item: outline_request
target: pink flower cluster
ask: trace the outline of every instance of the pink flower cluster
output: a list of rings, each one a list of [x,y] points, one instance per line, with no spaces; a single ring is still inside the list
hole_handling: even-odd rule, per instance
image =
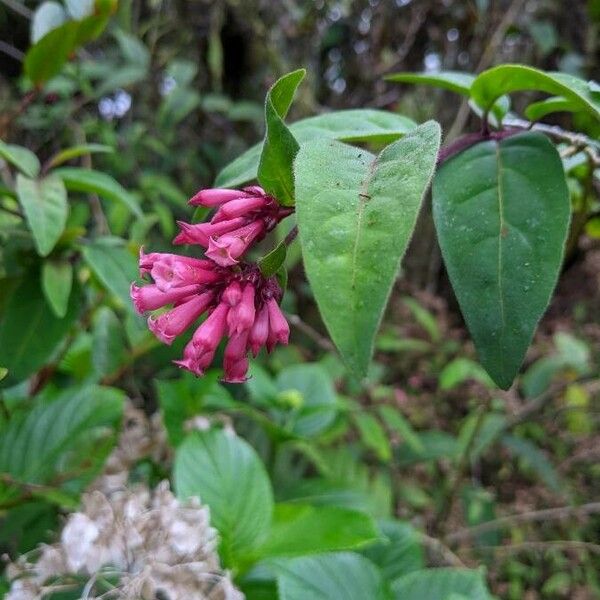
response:
[[[179,223],[182,232],[173,241],[177,244],[197,244],[207,248],[204,260],[167,253],[140,253],[140,276],[150,276],[153,282],[143,286],[131,285],[131,296],[136,310],[141,314],[172,305],[168,311],[148,317],[148,327],[163,343],[170,344],[196,322],[205,313],[209,313],[185,347],[183,359],[174,362],[201,377],[212,362],[221,339],[228,336],[224,354],[224,381],[233,383],[246,381],[249,351],[255,356],[264,345],[269,353],[277,343],[288,344],[289,326],[279,307],[282,291],[275,277],[265,278],[255,264],[240,263],[240,259],[253,242],[258,241],[292,210],[281,207],[259,187],[254,186],[243,190],[215,189],[202,190],[190,200],[190,204],[219,207],[209,222],[197,224]]]

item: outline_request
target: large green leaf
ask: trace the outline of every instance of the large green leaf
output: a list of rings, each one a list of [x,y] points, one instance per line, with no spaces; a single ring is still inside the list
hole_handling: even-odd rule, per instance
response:
[[[277,561],[274,567],[278,580],[279,594],[280,600],[334,600],[387,600],[389,596],[380,572],[371,562],[358,554],[340,552],[311,557],[303,557],[282,561]]]
[[[0,139],[0,157],[14,166],[29,177],[34,178],[39,174],[40,168],[40,163],[36,155],[26,148],[12,144],[7,144]]]
[[[61,319],[56,317],[43,295],[37,273],[29,273],[16,290],[12,293],[3,309],[0,321],[0,365],[8,369],[9,374],[2,384],[13,384],[26,378],[44,365],[52,356],[63,341],[64,337],[78,316],[80,300],[80,296],[76,289],[71,295],[65,317]]]
[[[0,472],[9,474],[12,479],[29,483],[48,483],[61,467],[65,453],[73,449],[81,440],[82,433],[89,436],[91,430],[103,427],[116,428],[121,417],[125,395],[119,390],[97,386],[87,386],[82,388],[68,390],[55,399],[40,399],[35,402],[32,408],[22,413],[18,413],[0,428]]]
[[[39,180],[31,179],[20,174],[17,177],[16,189],[19,200],[32,233],[37,251],[41,256],[46,256],[51,252],[64,230],[68,214],[68,205],[65,187],[61,179],[53,174]]]
[[[235,566],[238,558],[255,550],[267,536],[273,512],[273,495],[270,482],[263,463],[250,445],[232,433],[214,429],[209,431],[192,433],[178,448],[174,468],[174,481],[177,494],[180,498],[198,496],[202,502],[210,507],[212,524],[221,533],[220,553],[226,566]]]
[[[597,94],[592,93],[593,86],[589,82],[574,76],[563,73],[547,72],[524,65],[508,64],[492,68],[478,75],[471,87],[472,98],[483,108],[490,108],[499,97],[512,92],[526,90],[538,90],[571,100],[583,110],[600,120],[600,100]]]
[[[472,147],[445,163],[437,173],[433,188],[433,205],[435,224],[446,267],[482,364],[497,384],[504,389],[509,387],[521,364],[537,323],[548,303],[559,273],[570,216],[569,198],[560,158],[556,150],[546,137],[537,133],[524,133],[499,141],[487,141]]]
[[[290,557],[318,553],[353,549],[374,541],[379,537],[373,519],[362,512],[334,506],[314,506],[298,504],[276,504],[275,508],[274,519],[269,535],[264,544],[257,551],[257,558],[276,557]]]
[[[305,269],[323,319],[333,339],[350,369],[361,376],[365,375],[372,352],[375,335],[401,260],[409,241],[423,197],[432,176],[439,147],[440,129],[437,123],[429,122],[411,131],[403,138],[387,147],[376,157],[363,150],[332,141],[313,141],[302,146],[295,162],[296,175],[297,215]]]
[[[143,218],[143,214],[136,198],[124,188],[113,178],[109,175],[105,173],[91,169],[76,167],[61,167],[52,172],[63,180],[67,190],[90,193],[95,193],[109,200],[121,203],[131,212],[139,218]]]
[[[488,592],[484,577],[479,571],[473,570],[450,568],[439,568],[435,569],[424,569],[410,573],[396,580],[392,585],[393,597],[397,600],[452,600],[456,597],[464,597],[469,600],[491,600],[492,596]]]
[[[130,296],[130,287],[132,282],[138,278],[137,262],[134,256],[125,248],[112,238],[101,238],[92,243],[82,247],[82,253],[86,262],[104,287],[113,293],[125,307],[132,308]]]
[[[348,142],[362,142],[391,143],[416,127],[415,122],[406,117],[390,112],[372,109],[348,109],[328,113],[300,120],[290,125],[289,129],[300,144],[315,139],[325,138]],[[257,144],[248,150],[224,168],[218,175],[215,181],[215,185],[221,187],[235,187],[248,182],[256,178],[262,148],[262,144]]]
[[[382,573],[386,580],[391,581],[410,572],[425,568],[425,557],[420,534],[414,527],[407,523],[389,519],[379,522],[380,528],[386,539],[365,549],[362,553],[381,569]]]
[[[298,149],[298,142],[283,121],[291,105],[296,90],[306,73],[305,69],[299,69],[280,78],[267,93],[265,103],[265,118],[266,130],[258,170],[257,177],[259,182],[266,192],[274,196],[283,205],[290,206],[294,204],[294,192],[293,161]]]

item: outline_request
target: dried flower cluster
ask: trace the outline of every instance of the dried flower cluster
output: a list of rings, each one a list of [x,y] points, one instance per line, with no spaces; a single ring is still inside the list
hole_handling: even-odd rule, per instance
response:
[[[200,224],[179,223],[182,232],[174,239],[174,244],[195,244],[206,248],[204,260],[167,253],[140,253],[140,275],[152,277],[153,283],[142,286],[132,284],[131,296],[138,313],[146,313],[170,306],[169,310],[148,318],[148,327],[163,343],[170,344],[207,312],[208,317],[197,329],[177,365],[201,376],[212,362],[221,339],[228,336],[224,359],[224,381],[234,383],[246,381],[249,353],[256,355],[264,345],[270,352],[276,343],[288,344],[289,326],[279,307],[282,291],[275,277],[265,278],[255,264],[240,263],[240,259],[254,242],[258,241],[293,210],[281,206],[257,185],[242,190],[218,189],[202,190],[190,200],[190,204],[217,208],[211,220]]]

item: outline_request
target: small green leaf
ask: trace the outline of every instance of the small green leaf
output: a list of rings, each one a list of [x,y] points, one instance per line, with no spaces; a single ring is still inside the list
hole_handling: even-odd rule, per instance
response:
[[[405,137],[387,147],[376,157],[363,150],[332,141],[313,141],[302,146],[295,161],[297,202],[296,210],[305,269],[323,319],[346,364],[361,377],[366,373],[383,310],[414,227],[422,199],[432,177],[440,141],[440,129],[437,123],[429,122],[408,133]]]
[[[450,600],[453,595],[471,600],[493,600],[487,588],[484,577],[480,571],[464,569],[448,568],[437,568],[435,569],[424,569],[410,573],[399,578],[392,585],[393,598],[397,600]]]
[[[379,459],[387,463],[391,458],[391,446],[384,429],[374,416],[368,413],[362,412],[353,413],[354,420],[358,428],[363,444],[374,451]]]
[[[63,167],[53,171],[54,175],[58,176],[63,180],[65,185],[68,190],[73,191],[91,193],[95,193],[107,199],[120,203],[125,206],[128,210],[139,218],[143,218],[143,213],[135,197],[119,184],[116,180],[106,173],[86,168],[72,167]]]
[[[467,358],[459,357],[448,363],[442,370],[439,377],[439,385],[441,390],[450,390],[466,381],[472,380],[477,381],[489,388],[493,388],[494,384],[484,369],[477,363]]]
[[[341,552],[321,555],[314,557],[303,557],[276,561],[273,568],[277,576],[280,600],[318,600],[389,600],[388,591],[380,572],[373,563],[358,554]]]
[[[72,292],[66,316],[60,320],[56,317],[44,297],[39,282],[39,274],[30,272],[16,290],[12,293],[4,306],[0,320],[0,364],[9,370],[9,375],[3,382],[13,384],[23,380],[40,368],[49,360],[63,341],[64,337],[76,319],[79,311],[80,295]]]
[[[49,304],[55,315],[59,318],[63,318],[66,314],[68,308],[68,304],[73,282],[73,267],[68,261],[46,260],[42,266],[42,289]]]
[[[348,109],[328,113],[300,120],[290,125],[289,129],[300,144],[315,139],[325,138],[348,142],[391,143],[416,127],[416,123],[405,116],[385,111],[370,109]],[[248,150],[224,168],[218,175],[215,181],[215,187],[236,187],[256,178],[262,148],[262,144],[257,144]]]
[[[433,186],[433,209],[436,228],[446,267],[482,364],[497,385],[506,390],[510,386],[521,364],[535,328],[549,301],[559,273],[570,216],[569,198],[560,156],[546,137],[538,133],[524,133],[499,141],[489,141],[478,144],[446,162],[438,171]]]
[[[270,482],[264,466],[254,449],[246,442],[232,433],[214,429],[206,432],[192,432],[177,450],[173,474],[176,492],[179,498],[196,496],[210,508],[212,525],[220,532],[220,554],[226,567],[236,566],[238,559],[258,548],[267,536],[273,512],[273,494]]]
[[[54,155],[48,164],[48,168],[53,168],[63,163],[78,157],[95,153],[113,153],[114,149],[111,147],[106,145],[90,143],[91,144],[83,144],[67,148]]]
[[[291,207],[294,203],[294,191],[293,162],[299,147],[298,142],[283,121],[290,107],[296,90],[306,73],[305,69],[299,69],[288,74],[279,79],[272,87],[267,94],[265,102],[265,113],[266,131],[257,176],[259,182],[266,191],[277,199],[280,204]]]
[[[68,214],[67,196],[64,184],[60,178],[52,174],[40,180],[31,179],[19,174],[17,177],[16,188],[19,200],[25,214],[29,227],[32,232],[37,251],[42,256],[46,256],[51,252],[64,230]]]
[[[7,369],[4,367],[0,367],[0,381],[2,381],[8,374],[8,369]]]
[[[119,299],[124,306],[133,310],[130,295],[130,284],[138,278],[137,260],[127,249],[115,242],[110,238],[101,238],[83,247],[82,252],[84,259],[101,283]]]
[[[594,96],[587,82],[577,77],[563,73],[547,72],[526,65],[507,64],[492,68],[479,74],[473,83],[471,89],[471,95],[476,102],[484,108],[490,108],[499,97],[512,92],[530,90],[540,91],[571,100],[582,109],[597,119],[600,119],[600,100]]]
[[[576,112],[581,111],[581,107],[579,103],[573,101],[573,100],[560,97],[552,97],[547,99],[529,104],[524,111],[526,118],[532,121],[537,121],[549,114],[560,112]]]
[[[372,518],[361,512],[333,506],[316,506],[297,504],[276,504],[273,522],[268,537],[262,546],[257,550],[256,555],[261,560],[268,557],[290,557],[317,553],[355,549],[378,539],[378,533]]]
[[[412,427],[410,423],[398,410],[391,406],[383,404],[378,407],[382,420],[387,424],[389,428],[399,434],[402,439],[417,455],[425,452],[425,448],[417,432]]]
[[[287,253],[287,247],[284,239],[276,247],[267,254],[258,260],[258,265],[264,277],[270,277],[278,272],[283,265],[285,261]]]
[[[0,157],[14,166],[27,176],[33,178],[37,177],[40,171],[40,163],[37,157],[34,153],[27,149],[17,145],[7,144],[0,139]]]
[[[475,79],[474,75],[468,73],[455,71],[443,71],[436,73],[424,73],[404,72],[396,73],[386,76],[384,79],[388,81],[399,83],[424,84],[455,92],[465,96],[470,96],[470,87]]]

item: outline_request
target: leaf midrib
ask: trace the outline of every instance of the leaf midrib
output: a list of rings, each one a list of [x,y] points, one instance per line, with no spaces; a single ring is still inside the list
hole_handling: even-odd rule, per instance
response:
[[[504,189],[502,183],[503,169],[500,144],[496,142],[497,181],[497,191],[499,215],[498,252],[498,285],[501,323],[500,338],[500,345],[504,348],[504,337],[506,325],[505,306],[503,287],[503,278],[502,274],[503,268],[503,262],[502,257],[503,251],[502,247],[503,231],[506,224],[504,213]],[[504,358],[504,354],[500,353],[499,359],[501,371],[504,373],[505,369]]]

